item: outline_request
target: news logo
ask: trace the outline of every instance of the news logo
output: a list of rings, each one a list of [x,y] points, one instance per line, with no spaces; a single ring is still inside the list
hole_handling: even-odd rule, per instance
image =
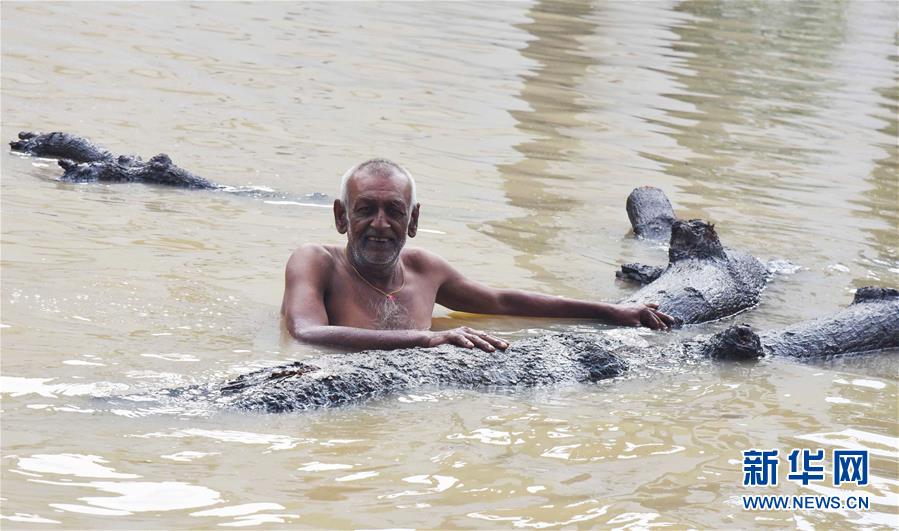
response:
[[[785,475],[787,480],[805,486],[813,483],[826,481],[826,477],[830,476],[830,484],[835,487],[851,484],[857,486],[866,486],[869,482],[869,461],[868,450],[833,450],[831,461],[827,462],[825,449],[792,449],[785,457],[790,470]],[[868,496],[852,494],[844,497],[807,495],[795,496],[761,495],[742,496],[743,508],[747,510],[869,510],[870,501]],[[780,463],[780,451],[776,449],[765,450],[751,449],[742,451],[742,483],[744,487],[773,487],[778,485]]]
[[[748,450],[743,452],[743,486],[775,486],[778,482],[778,460],[779,450],[775,449],[770,451]]]
[[[787,477],[787,479],[800,482],[804,485],[808,485],[810,481],[823,481],[825,477],[823,464],[812,464],[824,461],[824,450],[820,449],[813,454],[809,449],[803,449],[793,449],[788,458],[790,465],[790,472]],[[800,462],[800,455],[802,460]]]
[[[844,483],[854,483],[860,486],[864,486],[868,484],[868,475],[869,467],[867,450],[834,450],[834,457],[835,465],[833,482],[834,486],[838,486]]]

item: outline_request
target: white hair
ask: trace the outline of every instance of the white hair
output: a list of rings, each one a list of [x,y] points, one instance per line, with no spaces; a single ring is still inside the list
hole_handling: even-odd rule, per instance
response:
[[[356,174],[359,170],[371,167],[374,171],[379,171],[385,174],[399,172],[408,178],[410,184],[411,194],[411,199],[410,208],[414,208],[417,203],[416,190],[416,184],[414,179],[411,174],[402,166],[387,159],[379,158],[375,158],[359,163],[349,168],[343,175],[340,182],[339,195],[341,201],[346,209],[349,209],[348,198],[348,183],[351,177]]]

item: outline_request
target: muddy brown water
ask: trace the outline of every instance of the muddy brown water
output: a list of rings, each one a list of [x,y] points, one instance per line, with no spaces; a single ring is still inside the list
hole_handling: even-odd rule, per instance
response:
[[[278,319],[284,261],[303,242],[340,242],[325,201],[303,197],[314,192],[334,195],[341,172],[360,159],[376,155],[395,158],[417,175],[424,230],[412,243],[439,253],[470,275],[490,284],[613,301],[633,289],[612,279],[618,262],[663,262],[666,249],[630,238],[623,200],[632,187],[650,183],[667,190],[680,216],[713,220],[725,244],[794,264],[775,276],[758,308],[736,318],[764,329],[822,315],[848,303],[858,286],[899,286],[899,200],[897,196],[897,5],[891,2],[683,2],[361,3],[2,3],[2,140],[11,140],[19,130],[67,130],[87,136],[115,152],[171,155],[178,164],[226,185],[271,187],[289,195],[283,201],[135,185],[71,185],[58,182],[52,161],[2,155],[2,526],[6,528],[210,528],[221,526],[340,528],[607,528],[895,527],[899,505],[896,351],[809,365],[771,358],[751,367],[699,364],[590,385],[491,391],[424,389],[347,408],[290,415],[257,415],[115,398],[169,387],[222,380],[250,369],[316,353],[283,338]],[[853,489],[871,496],[870,511],[742,511],[741,452],[749,448],[871,449],[871,485]],[[475,317],[436,310],[435,327],[475,324],[512,339],[548,329],[608,330],[594,323]],[[802,486],[786,480],[783,459],[780,484],[765,494],[831,494],[830,482]],[[634,330],[616,333],[639,343],[670,339]],[[729,321],[675,334],[714,332]]]

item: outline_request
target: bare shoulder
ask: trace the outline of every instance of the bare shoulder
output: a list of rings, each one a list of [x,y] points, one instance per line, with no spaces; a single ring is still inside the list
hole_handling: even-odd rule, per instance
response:
[[[301,246],[293,251],[287,263],[287,275],[317,275],[326,274],[333,270],[335,263],[335,254],[337,251],[331,246],[309,243]]]
[[[453,270],[449,262],[435,253],[420,248],[412,247],[408,247],[403,250],[403,261],[406,266],[420,272],[427,272],[431,274],[448,274]]]

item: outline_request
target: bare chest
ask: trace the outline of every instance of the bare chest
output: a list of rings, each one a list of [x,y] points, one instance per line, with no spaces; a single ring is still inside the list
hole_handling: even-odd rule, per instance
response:
[[[436,287],[414,274],[407,274],[405,285],[401,291],[389,297],[369,286],[358,279],[345,274],[339,274],[334,276],[325,297],[325,305],[330,325],[349,326],[370,329],[428,329],[431,325],[431,319],[436,296]]]

